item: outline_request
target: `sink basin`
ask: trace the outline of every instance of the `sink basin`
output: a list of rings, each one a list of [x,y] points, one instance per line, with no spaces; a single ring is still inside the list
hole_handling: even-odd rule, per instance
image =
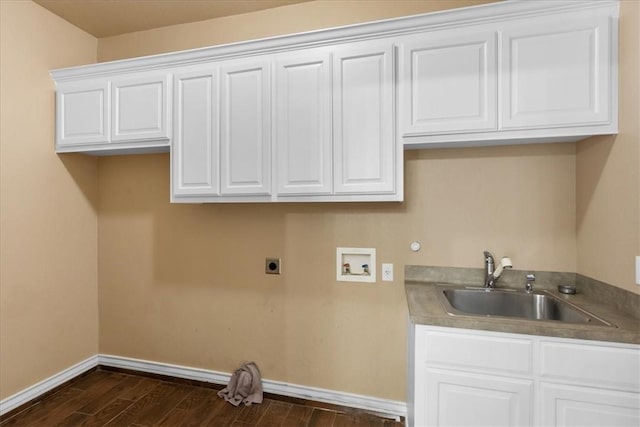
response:
[[[572,304],[562,300],[545,291],[529,293],[507,290],[481,288],[447,289],[442,291],[441,299],[447,312],[452,315],[465,315],[516,318],[530,320],[553,321],[578,324],[591,324],[605,326],[613,326],[612,324]]]

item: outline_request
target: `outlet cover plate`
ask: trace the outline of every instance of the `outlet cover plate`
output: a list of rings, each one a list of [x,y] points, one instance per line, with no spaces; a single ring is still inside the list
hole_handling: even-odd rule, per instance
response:
[[[277,274],[277,275],[281,274],[281,259],[279,258],[266,258],[265,261],[265,273],[268,274]]]

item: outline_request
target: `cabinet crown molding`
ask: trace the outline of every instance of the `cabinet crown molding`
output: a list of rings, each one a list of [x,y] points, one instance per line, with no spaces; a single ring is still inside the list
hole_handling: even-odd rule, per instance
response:
[[[416,33],[488,23],[576,10],[599,9],[611,9],[617,17],[619,8],[619,0],[506,0],[501,2],[371,22],[300,33],[175,52],[60,69],[50,71],[52,78],[57,82],[114,75],[125,72],[137,72],[163,68],[190,65],[216,60],[237,58],[259,54],[267,54],[372,39],[406,35]]]

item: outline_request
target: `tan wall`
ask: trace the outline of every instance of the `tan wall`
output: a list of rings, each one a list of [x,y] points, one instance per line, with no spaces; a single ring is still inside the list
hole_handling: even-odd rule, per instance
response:
[[[311,2],[257,12],[150,30],[99,39],[98,58],[100,62],[209,46],[229,43],[359,23],[467,6],[493,2],[498,0],[327,0],[316,0]]]
[[[48,73],[50,69],[89,63],[96,60],[97,40],[30,1],[1,0],[0,5],[0,324],[0,400],[96,354],[98,330],[97,295],[97,159],[79,155],[59,157],[54,153],[54,86]]]
[[[620,37],[620,51],[619,132],[617,136],[592,138],[577,144],[577,234],[578,272],[583,274],[640,294],[640,286],[635,284],[635,256],[640,254],[640,51],[640,2],[626,0],[621,2]]]
[[[400,400],[405,400],[406,368],[406,311],[402,269],[405,264],[482,267],[482,249],[489,248],[498,256],[509,253],[517,268],[568,271],[576,271],[575,221],[575,143],[512,147],[439,150],[406,152],[406,199],[405,203],[198,205],[169,204],[169,155],[154,155],[101,158],[99,162],[99,208],[100,352],[230,372],[245,360],[254,359],[269,379]],[[99,40],[99,58],[103,60],[154,53],[417,12],[450,6],[453,2],[403,1],[351,2],[323,1],[200,23],[177,26]],[[335,248],[339,246],[376,247],[379,262],[393,262],[397,271],[394,283],[352,284],[335,282]],[[282,276],[266,276],[263,271],[264,257],[282,256],[285,270]],[[425,249],[415,255],[409,250],[411,240],[421,240]]]

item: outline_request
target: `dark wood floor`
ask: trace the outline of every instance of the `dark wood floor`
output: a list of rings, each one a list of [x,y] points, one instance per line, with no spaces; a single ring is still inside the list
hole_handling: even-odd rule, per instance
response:
[[[172,426],[346,426],[401,427],[402,423],[376,416],[362,411],[311,402],[306,402],[268,395],[262,404],[235,407],[217,397],[217,390],[210,386],[204,387],[125,373],[99,369],[86,375],[18,412],[10,415],[0,422],[0,427],[13,426]]]

